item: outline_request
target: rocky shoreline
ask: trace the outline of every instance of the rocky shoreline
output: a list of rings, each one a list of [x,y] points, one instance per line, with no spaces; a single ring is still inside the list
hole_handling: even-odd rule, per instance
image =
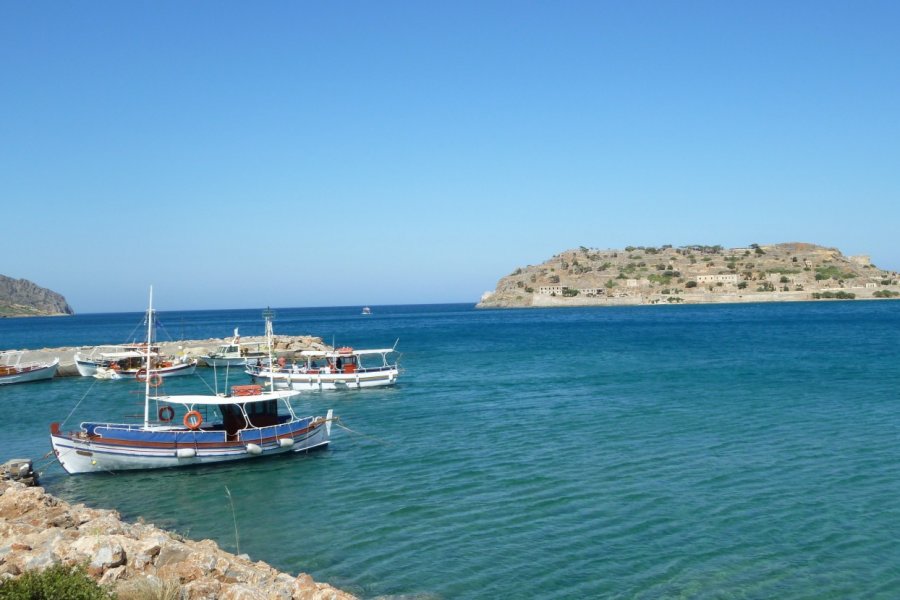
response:
[[[837,249],[804,243],[794,242],[769,245],[752,244],[748,247],[727,249],[720,246],[647,247],[601,250],[583,247],[563,252],[540,264],[517,268],[513,273],[500,279],[495,289],[482,296],[476,308],[495,308],[709,304],[900,298],[900,273],[875,267],[867,255],[845,256]]]
[[[293,575],[279,571],[262,561],[253,562],[245,555],[238,556],[222,550],[211,540],[194,541],[145,523],[126,523],[116,511],[90,508],[82,504],[72,505],[47,493],[41,487],[30,487],[16,481],[0,481],[0,584],[27,571],[38,570],[61,564],[66,566],[85,565],[88,575],[103,585],[122,591],[142,585],[158,589],[162,586],[180,588],[180,598],[195,600],[269,600],[349,600],[356,597],[331,586],[316,582],[307,574]]]

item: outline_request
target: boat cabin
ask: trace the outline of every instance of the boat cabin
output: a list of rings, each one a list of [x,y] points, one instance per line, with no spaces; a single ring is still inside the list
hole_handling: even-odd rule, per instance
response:
[[[340,373],[351,374],[361,371],[379,370],[393,366],[388,360],[387,356],[395,351],[393,349],[355,350],[350,347],[341,347],[331,351],[317,351],[309,350],[301,352],[301,360],[296,362],[289,369],[293,371],[303,373]]]
[[[262,351],[259,343],[246,343],[244,344],[232,342],[219,345],[214,352],[210,353],[210,357],[216,358],[239,357],[262,357],[268,354]]]

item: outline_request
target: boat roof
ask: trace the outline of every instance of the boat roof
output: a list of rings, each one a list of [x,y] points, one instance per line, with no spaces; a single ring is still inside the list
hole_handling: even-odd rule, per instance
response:
[[[258,342],[250,341],[248,342],[223,342],[218,344],[218,347],[222,347],[239,346],[239,347],[246,346],[251,347],[249,346],[254,346],[258,347],[266,344],[263,342]]]
[[[390,353],[396,351],[392,348],[388,349],[355,349],[349,352],[339,352],[335,350],[330,351],[310,350],[305,350],[300,352],[301,356],[310,357],[326,357],[330,358],[353,355],[361,355],[384,354]]]
[[[184,395],[150,396],[150,400],[172,404],[191,405],[223,405],[240,404],[260,402],[289,398],[299,394],[297,392],[289,391],[276,391],[274,392],[263,392],[257,395],[239,396],[211,395]]]
[[[110,344],[91,346],[86,347],[97,350],[111,349],[118,350],[135,350],[146,349],[147,343],[135,342],[134,343],[116,344]],[[159,349],[159,343],[154,342],[151,346],[152,349]]]
[[[120,352],[102,352],[98,355],[105,359],[112,359],[117,360],[127,358],[139,358],[147,356],[146,352],[130,351],[122,351]],[[156,357],[159,353],[151,351],[149,356]]]
[[[0,351],[0,361],[2,361],[3,366],[17,366],[20,362],[24,355],[24,351],[16,350],[10,350],[6,351]]]

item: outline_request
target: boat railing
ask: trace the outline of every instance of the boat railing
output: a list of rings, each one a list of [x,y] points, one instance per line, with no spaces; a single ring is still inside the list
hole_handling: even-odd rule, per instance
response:
[[[288,366],[277,368],[271,371],[274,375],[350,375],[381,372],[388,371],[393,371],[398,369],[397,364],[391,364],[372,367],[360,367],[350,370],[320,367],[320,368],[305,369],[301,368],[296,369]],[[258,376],[262,376],[269,373],[271,369],[266,365],[259,365],[247,364],[246,372],[251,375]]]
[[[297,430],[308,427],[312,421],[312,417],[304,417],[290,420],[286,422],[258,427],[252,425],[240,431],[240,440],[246,442],[252,442],[261,441],[268,438],[273,438],[289,436],[297,432]]]
[[[11,352],[0,355],[0,367],[21,371],[28,371],[49,366],[54,362],[54,358],[49,358],[45,360],[37,359],[21,362],[25,352]]]
[[[31,361],[14,365],[12,367],[20,371],[29,371],[49,366],[54,361],[50,360],[51,361]]]

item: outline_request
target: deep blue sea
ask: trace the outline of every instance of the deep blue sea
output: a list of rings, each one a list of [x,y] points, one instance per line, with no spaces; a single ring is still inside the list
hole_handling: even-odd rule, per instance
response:
[[[396,388],[303,395],[298,403],[313,415],[332,409],[354,433],[334,428],[330,450],[195,469],[69,477],[51,462],[43,472],[44,487],[67,500],[118,509],[127,519],[143,519],[198,539],[207,538],[290,572],[304,572],[363,597],[446,598],[897,598],[900,588],[900,301],[509,310],[476,310],[470,305],[376,306],[367,318],[357,308],[277,309],[275,334],[312,334],[339,345],[389,348],[398,337],[403,372]],[[132,383],[66,377],[49,382],[0,387],[0,458],[43,456],[49,450],[48,425],[51,421],[117,418],[139,412],[140,396]],[[0,320],[0,348],[112,343],[141,337],[139,313]],[[187,339],[229,336],[236,325],[245,336],[264,332],[259,310],[161,313],[168,338]],[[166,381],[172,394],[207,389],[199,377]],[[232,495],[240,536],[236,539],[226,485]],[[211,370],[197,370],[208,382]]]

